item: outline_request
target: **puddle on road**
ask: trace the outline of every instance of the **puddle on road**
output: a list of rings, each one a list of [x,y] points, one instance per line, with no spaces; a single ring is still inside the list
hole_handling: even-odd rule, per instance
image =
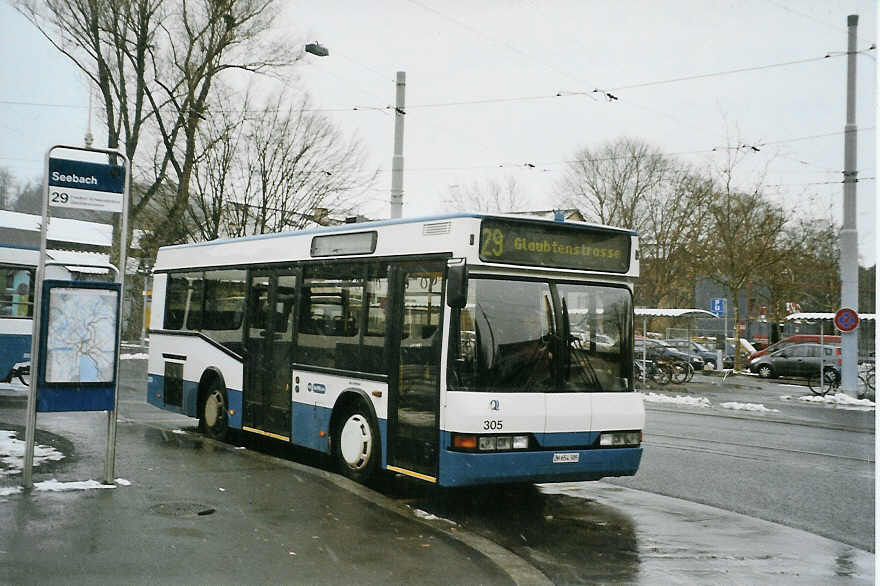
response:
[[[589,500],[562,495],[545,495],[534,486],[500,487],[485,487],[453,490],[414,488],[403,488],[399,483],[393,489],[395,498],[405,499],[412,507],[425,510],[439,517],[458,523],[461,527],[485,537],[527,559],[556,583],[628,582],[637,581],[640,563],[635,523],[630,517],[611,507]]]

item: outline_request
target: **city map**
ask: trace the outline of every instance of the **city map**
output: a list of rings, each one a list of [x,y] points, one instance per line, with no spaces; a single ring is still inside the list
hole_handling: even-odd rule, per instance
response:
[[[117,322],[118,292],[114,290],[58,287],[50,289],[47,333],[45,383],[113,382],[117,333]]]

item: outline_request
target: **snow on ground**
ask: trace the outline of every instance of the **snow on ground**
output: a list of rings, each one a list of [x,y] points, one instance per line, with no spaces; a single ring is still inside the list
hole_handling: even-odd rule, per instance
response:
[[[822,396],[811,395],[799,397],[798,400],[810,403],[825,404],[844,409],[851,409],[866,410],[875,409],[876,404],[868,399],[858,399],[850,396],[844,393],[839,393]]]
[[[416,508],[409,507],[407,504],[408,508],[412,509],[415,516],[420,519],[427,520],[436,520],[443,521],[452,525],[458,526],[456,522],[440,517],[426,511]]]
[[[43,482],[34,483],[34,490],[39,491],[59,492],[77,490],[102,489],[111,489],[116,488],[116,484],[104,484],[94,480],[65,482],[61,482],[55,479],[51,479]]]
[[[645,402],[656,403],[675,404],[692,407],[711,408],[712,404],[710,400],[704,397],[674,396],[674,397],[651,392],[644,395]],[[766,413],[779,411],[775,409],[770,409],[761,404],[730,402],[720,403],[720,407],[727,409]]]
[[[644,395],[644,400],[647,402],[660,403],[668,403],[700,407],[711,407],[711,402],[707,399],[703,397],[676,396],[674,397],[663,395],[651,392]]]
[[[9,391],[17,393],[28,393],[29,388],[18,381],[16,378],[14,381],[6,383],[0,383],[0,391]]]
[[[25,441],[16,439],[16,431],[0,430],[0,462],[3,466],[0,470],[0,477],[9,476],[20,473],[23,468],[24,464]],[[36,467],[47,461],[58,461],[64,458],[64,454],[52,447],[35,444],[34,449],[33,466]]]
[[[762,404],[732,402],[727,402],[719,404],[721,407],[727,409],[769,413],[770,412],[779,412],[779,410],[767,408]]]

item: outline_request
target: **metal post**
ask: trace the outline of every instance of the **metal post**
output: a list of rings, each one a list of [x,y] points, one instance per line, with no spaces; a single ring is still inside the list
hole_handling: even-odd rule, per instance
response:
[[[404,120],[405,112],[405,85],[406,73],[399,70],[396,75],[396,95],[394,137],[394,150],[392,162],[392,176],[390,210],[391,219],[402,217],[403,197],[403,168],[404,164],[403,153]]]
[[[116,387],[114,391],[114,405],[113,410],[107,412],[108,427],[104,471],[104,484],[113,484],[115,480],[115,459],[117,416],[118,411],[121,341],[122,335],[125,298],[125,279],[127,259],[127,232],[131,177],[131,163],[124,154],[120,153],[124,161],[125,175],[125,182],[123,190],[122,224],[121,228],[120,241],[119,267],[117,273],[117,281],[120,285],[120,303],[119,307],[120,315],[117,326],[116,349],[117,347],[115,370]]]
[[[856,113],[856,71],[858,15],[849,15],[847,19],[848,31],[848,40],[846,121],[844,139],[843,221],[840,238],[841,306],[858,311],[858,245],[857,222],[857,128],[855,119]],[[858,382],[858,330],[848,332],[841,332],[842,371],[841,388],[843,392],[855,396]]]
[[[31,489],[33,485],[32,479],[33,459],[35,439],[37,413],[37,393],[40,361],[39,350],[39,333],[38,329],[41,322],[42,292],[46,261],[48,222],[48,200],[49,196],[48,181],[50,150],[46,154],[44,160],[44,171],[42,205],[40,253],[33,293],[34,303],[32,315],[33,321],[30,361],[30,387],[28,395],[25,446],[22,476],[22,485],[27,490]]]

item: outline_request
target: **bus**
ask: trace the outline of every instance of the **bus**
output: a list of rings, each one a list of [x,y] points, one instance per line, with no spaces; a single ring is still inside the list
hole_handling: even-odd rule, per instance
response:
[[[29,362],[30,357],[33,322],[33,293],[36,269],[39,262],[39,249],[35,247],[19,246],[0,242],[0,382],[9,382],[21,367]]]
[[[643,398],[633,387],[633,283],[638,274],[638,237],[632,230],[509,215],[457,214],[433,217],[379,221],[166,247],[158,251],[154,272],[146,401],[156,407],[198,418],[202,432],[223,439],[230,429],[266,436],[331,455],[343,474],[362,483],[383,469],[442,486],[587,480],[636,474],[641,458],[645,415]]]

